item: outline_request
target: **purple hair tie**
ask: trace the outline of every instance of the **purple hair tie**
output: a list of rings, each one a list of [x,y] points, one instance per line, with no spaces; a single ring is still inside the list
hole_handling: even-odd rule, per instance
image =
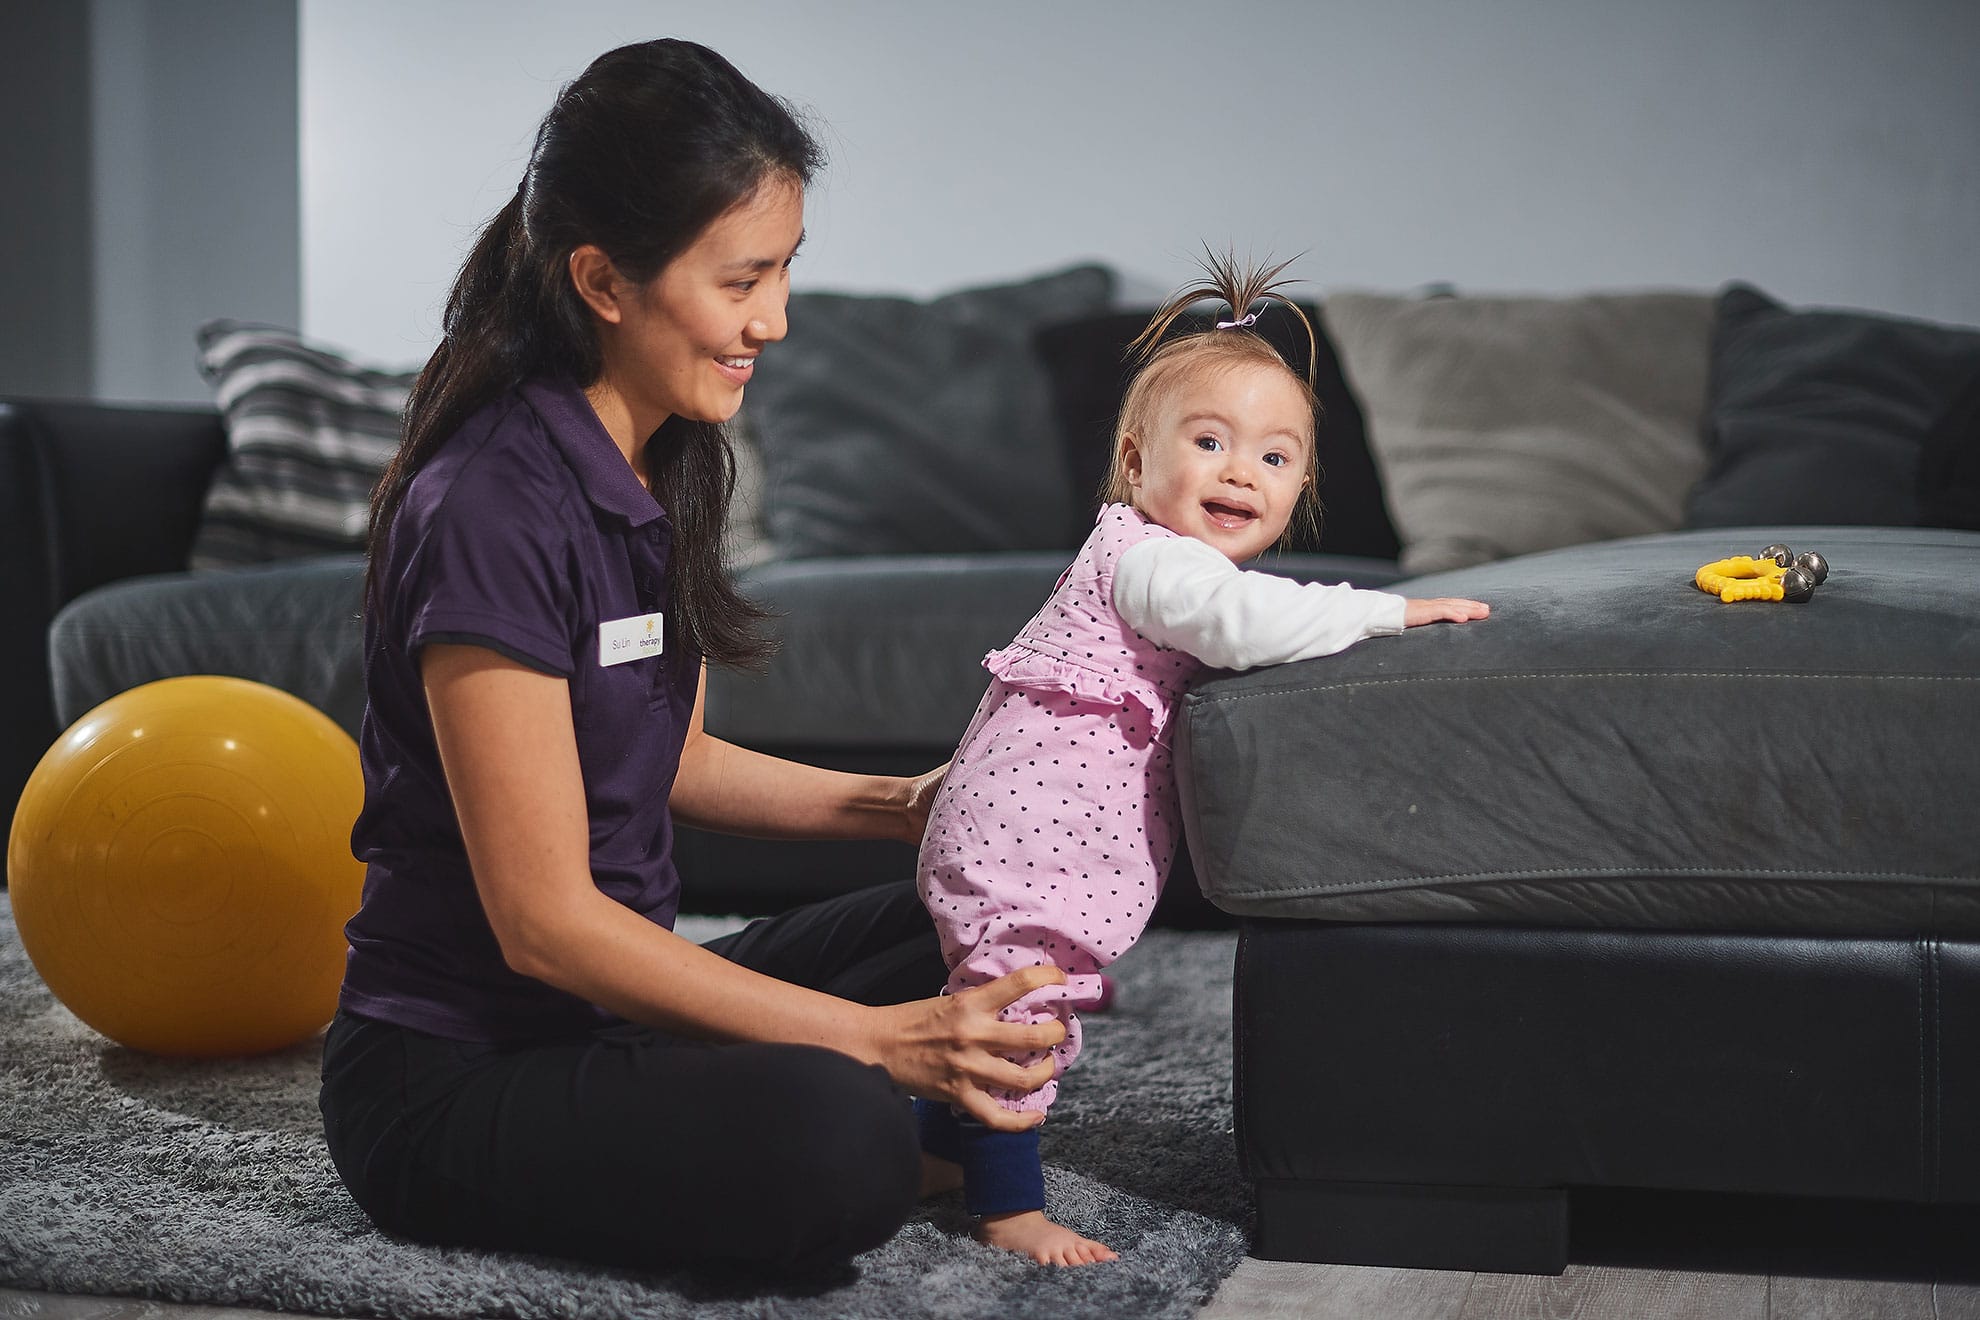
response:
[[[1217,322],[1215,328],[1220,330],[1235,328],[1249,328],[1255,326],[1259,314],[1255,311],[1246,313],[1243,317],[1237,319]]]

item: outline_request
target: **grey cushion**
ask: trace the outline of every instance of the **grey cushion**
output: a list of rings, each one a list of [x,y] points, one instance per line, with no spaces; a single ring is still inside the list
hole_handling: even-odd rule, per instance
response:
[[[1057,551],[966,556],[912,556],[771,562],[743,573],[743,588],[775,611],[782,649],[763,674],[711,670],[705,719],[712,733],[751,746],[824,749],[912,749],[938,757],[954,747],[989,680],[980,665],[984,653],[1006,643],[1043,602],[1071,556]],[[355,736],[362,716],[362,561],[355,557],[327,557],[237,570],[147,576],[99,588],[70,603],[51,625],[49,644],[58,716],[64,727],[99,702],[148,681],[187,674],[225,674],[267,683],[315,704]],[[1275,572],[1376,586],[1394,576],[1392,563],[1337,557],[1292,555],[1267,562]]]
[[[1109,305],[1115,278],[1103,267],[1083,266],[1028,281],[966,290],[924,303],[905,298],[816,293],[791,297],[788,338],[769,348],[745,396],[744,413],[763,460],[763,515],[770,538],[783,558],[1073,547],[1074,501],[1045,373],[1031,350],[1032,333],[1042,324],[1089,314]]]
[[[1734,283],[1720,294],[1712,343],[1711,391],[1704,430],[1711,466],[1689,496],[1687,526],[1710,527],[1774,523],[1830,523],[1906,526],[1920,522],[1920,449],[1967,382],[1980,374],[1980,331],[1847,310],[1787,308],[1753,287]]]
[[[1706,464],[1697,429],[1705,398],[1712,299],[1704,294],[1656,291],[1564,297],[1419,297],[1349,292],[1330,294],[1321,310],[1352,386],[1361,397],[1368,441],[1403,548],[1400,562],[1409,573],[1437,571],[1563,546],[1674,529],[1680,525],[1685,493]]]
[[[146,576],[115,583],[84,594],[65,607],[51,624],[48,643],[58,720],[64,727],[107,698],[155,679],[196,674],[229,675],[269,684],[311,703],[356,737],[364,705],[361,653],[362,558],[330,556],[246,569]]]
[[[1471,594],[1494,605],[1491,620],[1368,641],[1338,656],[1204,682],[1185,700],[1177,746],[1191,850],[1206,895],[1230,913],[1359,921],[1454,921],[1814,932],[1980,934],[1980,684],[1980,533],[1867,528],[1773,528],[1665,535],[1555,552],[1398,584],[1409,595]],[[1778,540],[1828,555],[1833,575],[1807,604],[1722,603],[1689,585],[1699,565]]]
[[[772,562],[752,569],[742,579],[746,592],[778,614],[774,627],[782,648],[762,675],[713,670],[708,680],[707,727],[722,737],[755,747],[915,749],[942,756],[954,749],[989,681],[980,664],[986,652],[1005,645],[1042,605],[1072,557],[1066,551],[956,556],[903,556]],[[1259,568],[1307,580],[1346,581],[1378,587],[1397,575],[1391,561],[1317,555],[1286,555],[1259,560]]]
[[[782,647],[762,675],[711,669],[705,723],[718,736],[751,746],[953,749],[989,681],[980,664],[985,653],[1005,643],[1038,610],[1071,557],[1064,551],[956,556],[896,556],[771,562],[743,574],[744,591],[777,614],[774,629]]]

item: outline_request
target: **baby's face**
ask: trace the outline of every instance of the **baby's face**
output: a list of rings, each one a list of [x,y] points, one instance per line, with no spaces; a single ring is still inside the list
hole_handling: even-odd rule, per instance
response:
[[[1147,435],[1124,437],[1124,468],[1136,508],[1149,519],[1173,531],[1206,542],[1241,564],[1278,542],[1296,508],[1306,479],[1313,424],[1312,410],[1296,380],[1288,372],[1265,365],[1240,364],[1210,373],[1208,378],[1176,389],[1151,412]]]

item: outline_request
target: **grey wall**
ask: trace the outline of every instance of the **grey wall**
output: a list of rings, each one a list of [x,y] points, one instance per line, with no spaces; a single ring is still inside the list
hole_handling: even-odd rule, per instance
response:
[[[595,0],[544,6],[528,0],[301,0],[305,322],[312,332],[387,362],[419,358],[435,339],[438,306],[471,232],[515,187],[533,128],[560,84],[610,45],[668,33],[709,42],[761,83],[813,110],[833,159],[808,208],[809,239],[795,276],[803,286],[927,293],[1098,255],[1153,288],[1179,283],[1201,241],[1303,256],[1295,271],[1321,289],[1451,282],[1463,290],[1546,290],[1755,281],[1780,297],[1980,324],[1980,76],[1980,3],[1965,0],[1493,0],[1232,0],[1008,0],[992,5],[933,0],[759,0],[740,6]]]
[[[560,84],[606,47],[667,32],[707,41],[816,116],[832,162],[810,201],[801,286],[929,293],[1097,256],[1152,293],[1178,282],[1201,241],[1303,256],[1294,271],[1318,287],[1564,290],[1750,279],[1784,298],[1980,324],[1980,77],[1980,5],[1968,0],[1673,0],[1411,0],[1408,4],[1017,0],[985,6],[934,0],[765,0],[734,7],[629,0],[8,0],[0,6],[0,110],[14,130],[0,149],[0,392],[204,400],[191,358],[196,325],[219,314],[296,325],[377,362],[413,363],[432,347],[441,298],[474,229],[515,185],[532,128]]]
[[[0,309],[0,392],[141,401],[205,401],[211,394],[194,367],[195,331],[204,320],[223,315],[295,325],[300,323],[300,243],[297,111],[297,21],[294,0],[9,0],[0,7],[0,122],[34,129],[9,132],[0,165]]]
[[[224,315],[291,326],[300,324],[300,242],[297,113],[298,45],[295,0],[90,0],[94,54],[92,168],[96,220],[94,321],[96,394],[104,398],[206,400],[211,394],[193,366],[197,326]]]
[[[52,3],[0,3],[0,125],[0,210],[0,394],[88,395],[92,384],[92,312],[91,201],[89,173],[89,14],[83,5]]]

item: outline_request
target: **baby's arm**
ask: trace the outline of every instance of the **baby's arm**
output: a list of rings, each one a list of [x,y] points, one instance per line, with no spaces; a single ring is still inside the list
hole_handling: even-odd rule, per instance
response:
[[[1216,549],[1186,536],[1144,541],[1126,550],[1115,567],[1113,602],[1127,623],[1150,640],[1185,651],[1212,666],[1237,670],[1333,654],[1365,638],[1400,633],[1407,626],[1436,620],[1484,617],[1484,608],[1458,609],[1476,602],[1418,602],[1392,593],[1357,589],[1346,585],[1301,584],[1272,574],[1241,571]],[[1420,608],[1438,604],[1454,606],[1434,611]]]

